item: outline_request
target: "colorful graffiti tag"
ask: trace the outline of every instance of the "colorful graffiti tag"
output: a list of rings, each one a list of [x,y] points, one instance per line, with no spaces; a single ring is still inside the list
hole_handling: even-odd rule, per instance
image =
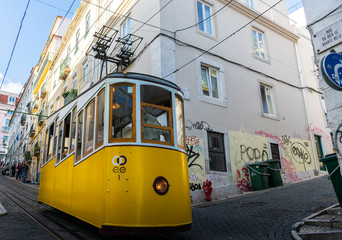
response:
[[[205,162],[204,155],[203,140],[195,136],[187,136],[186,139],[186,149],[188,159],[189,177],[190,190],[193,191],[202,189],[203,181],[204,183],[206,179],[205,172]]]

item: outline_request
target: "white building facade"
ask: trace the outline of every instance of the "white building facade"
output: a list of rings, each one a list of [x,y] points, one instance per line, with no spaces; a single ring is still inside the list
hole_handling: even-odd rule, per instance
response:
[[[104,29],[103,36],[115,38],[106,53],[108,57],[115,57],[118,51],[128,50],[132,53],[124,64],[105,63],[103,70],[113,71],[138,72],[164,78],[179,85],[184,93],[185,103],[185,119],[190,189],[193,203],[204,201],[203,184],[208,178],[213,184],[213,198],[218,199],[253,190],[247,164],[278,158],[282,169],[283,182],[288,183],[300,181],[318,174],[320,170],[318,158],[331,152],[332,148],[330,133],[325,124],[324,108],[321,102],[321,94],[315,82],[317,77],[312,74],[313,66],[305,56],[310,55],[310,49],[303,50],[302,46],[307,46],[307,40],[302,41],[301,34],[294,29],[288,17],[285,3],[273,0],[259,1],[224,1],[214,0],[206,1],[198,0],[184,1],[178,0],[110,1],[93,1],[82,1],[51,63],[49,79],[48,115],[63,106],[65,98],[74,93],[78,94],[100,79],[102,61],[94,58],[96,51],[90,51],[98,39],[92,36]],[[126,45],[116,45],[117,41],[126,40]]]

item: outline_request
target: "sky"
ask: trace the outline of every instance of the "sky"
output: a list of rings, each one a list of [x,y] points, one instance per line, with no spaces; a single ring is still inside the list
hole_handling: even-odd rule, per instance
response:
[[[22,26],[18,40],[5,78],[1,90],[19,93],[29,78],[31,70],[37,63],[57,15],[64,17],[74,0],[0,0],[1,7],[0,8],[0,81],[2,82],[13,48],[28,1],[30,1]],[[287,0],[287,7],[290,13],[296,10],[302,6],[301,0]],[[67,17],[72,18],[80,4],[81,0],[76,0]]]
[[[30,2],[25,16],[17,43],[5,78],[1,90],[19,93],[29,78],[31,70],[37,63],[57,15],[64,17],[74,0],[30,0]],[[1,7],[0,8],[0,81],[2,82],[19,29],[22,18],[29,0],[0,0]],[[75,13],[80,4],[80,0],[76,0],[70,12]],[[74,14],[68,14],[67,17],[72,18]]]

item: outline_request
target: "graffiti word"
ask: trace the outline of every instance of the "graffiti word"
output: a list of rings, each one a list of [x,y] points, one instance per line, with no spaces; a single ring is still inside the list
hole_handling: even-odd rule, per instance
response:
[[[296,170],[294,165],[293,162],[290,161],[282,157],[281,159],[282,165],[284,169],[285,175],[284,173],[285,182],[288,183],[299,181],[299,179],[296,173]]]
[[[306,126],[305,129],[305,131],[309,134],[308,139],[310,139],[310,129],[312,133],[317,135],[321,135],[325,141],[325,143],[329,144],[331,147],[331,144],[330,135],[325,132],[319,128],[315,126],[312,128],[311,128],[308,126]]]
[[[309,164],[311,163],[311,157],[309,152],[306,147],[302,144],[298,142],[296,142],[291,145],[291,152],[293,157],[296,162],[304,165],[304,169],[306,172],[306,167],[305,165],[306,163]]]
[[[113,165],[117,166],[120,165],[125,165],[127,162],[127,158],[124,156],[115,156],[112,160]]]
[[[288,145],[292,143],[291,141],[291,137],[286,135],[284,135],[282,136],[282,140],[284,144],[284,145]]]
[[[342,123],[338,128],[335,134],[335,141],[336,151],[340,154],[342,154]]]
[[[203,130],[212,131],[211,127],[210,126],[207,122],[204,121],[193,123],[189,120],[187,120],[186,128],[190,130],[192,130],[192,128],[200,130]]]
[[[194,151],[193,150],[194,146],[188,146],[187,144],[186,148],[186,152],[188,159],[188,167],[190,168],[196,166],[200,168],[201,170],[202,168],[203,167],[199,164],[195,163],[195,162],[198,158],[200,155],[200,154]]]
[[[255,134],[258,135],[266,137],[271,139],[276,143],[280,144],[282,147],[283,149],[284,147],[283,142],[281,140],[278,136],[263,132],[264,131],[255,131]]]
[[[186,145],[194,145],[198,146],[200,143],[200,139],[198,137],[194,136],[187,136],[186,139]]]
[[[293,139],[294,138],[299,138],[300,140],[301,136],[301,135],[295,132],[292,134]]]
[[[251,161],[256,161],[260,159],[263,161],[268,159],[268,154],[266,150],[262,150],[262,154],[258,148],[246,147],[245,145],[241,144],[240,147],[241,160],[245,159],[243,157],[243,156],[247,156],[248,160]]]
[[[202,184],[196,183],[190,183],[190,189],[191,191],[200,190],[202,189]]]
[[[214,172],[213,175],[209,175],[209,179],[208,180],[212,182],[221,183],[223,185],[227,185],[227,181],[226,178],[219,175],[216,175],[218,174]]]
[[[200,179],[197,175],[193,173],[191,175],[189,172],[189,182],[199,182],[200,180]]]
[[[241,191],[250,191],[250,186],[249,175],[248,171],[244,166],[241,170],[244,174],[244,175],[246,178],[241,177],[243,178],[240,181],[241,175],[240,171],[238,168],[237,171],[237,186],[240,192]]]

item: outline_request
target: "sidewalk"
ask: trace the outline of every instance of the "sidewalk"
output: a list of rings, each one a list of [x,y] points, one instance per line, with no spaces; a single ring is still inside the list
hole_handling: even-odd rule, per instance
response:
[[[342,210],[340,204],[336,204],[316,213],[304,219],[300,222],[298,222],[292,226],[291,236],[297,240],[303,239],[304,240],[310,239],[311,240],[319,240],[323,239],[325,240],[342,239]]]

